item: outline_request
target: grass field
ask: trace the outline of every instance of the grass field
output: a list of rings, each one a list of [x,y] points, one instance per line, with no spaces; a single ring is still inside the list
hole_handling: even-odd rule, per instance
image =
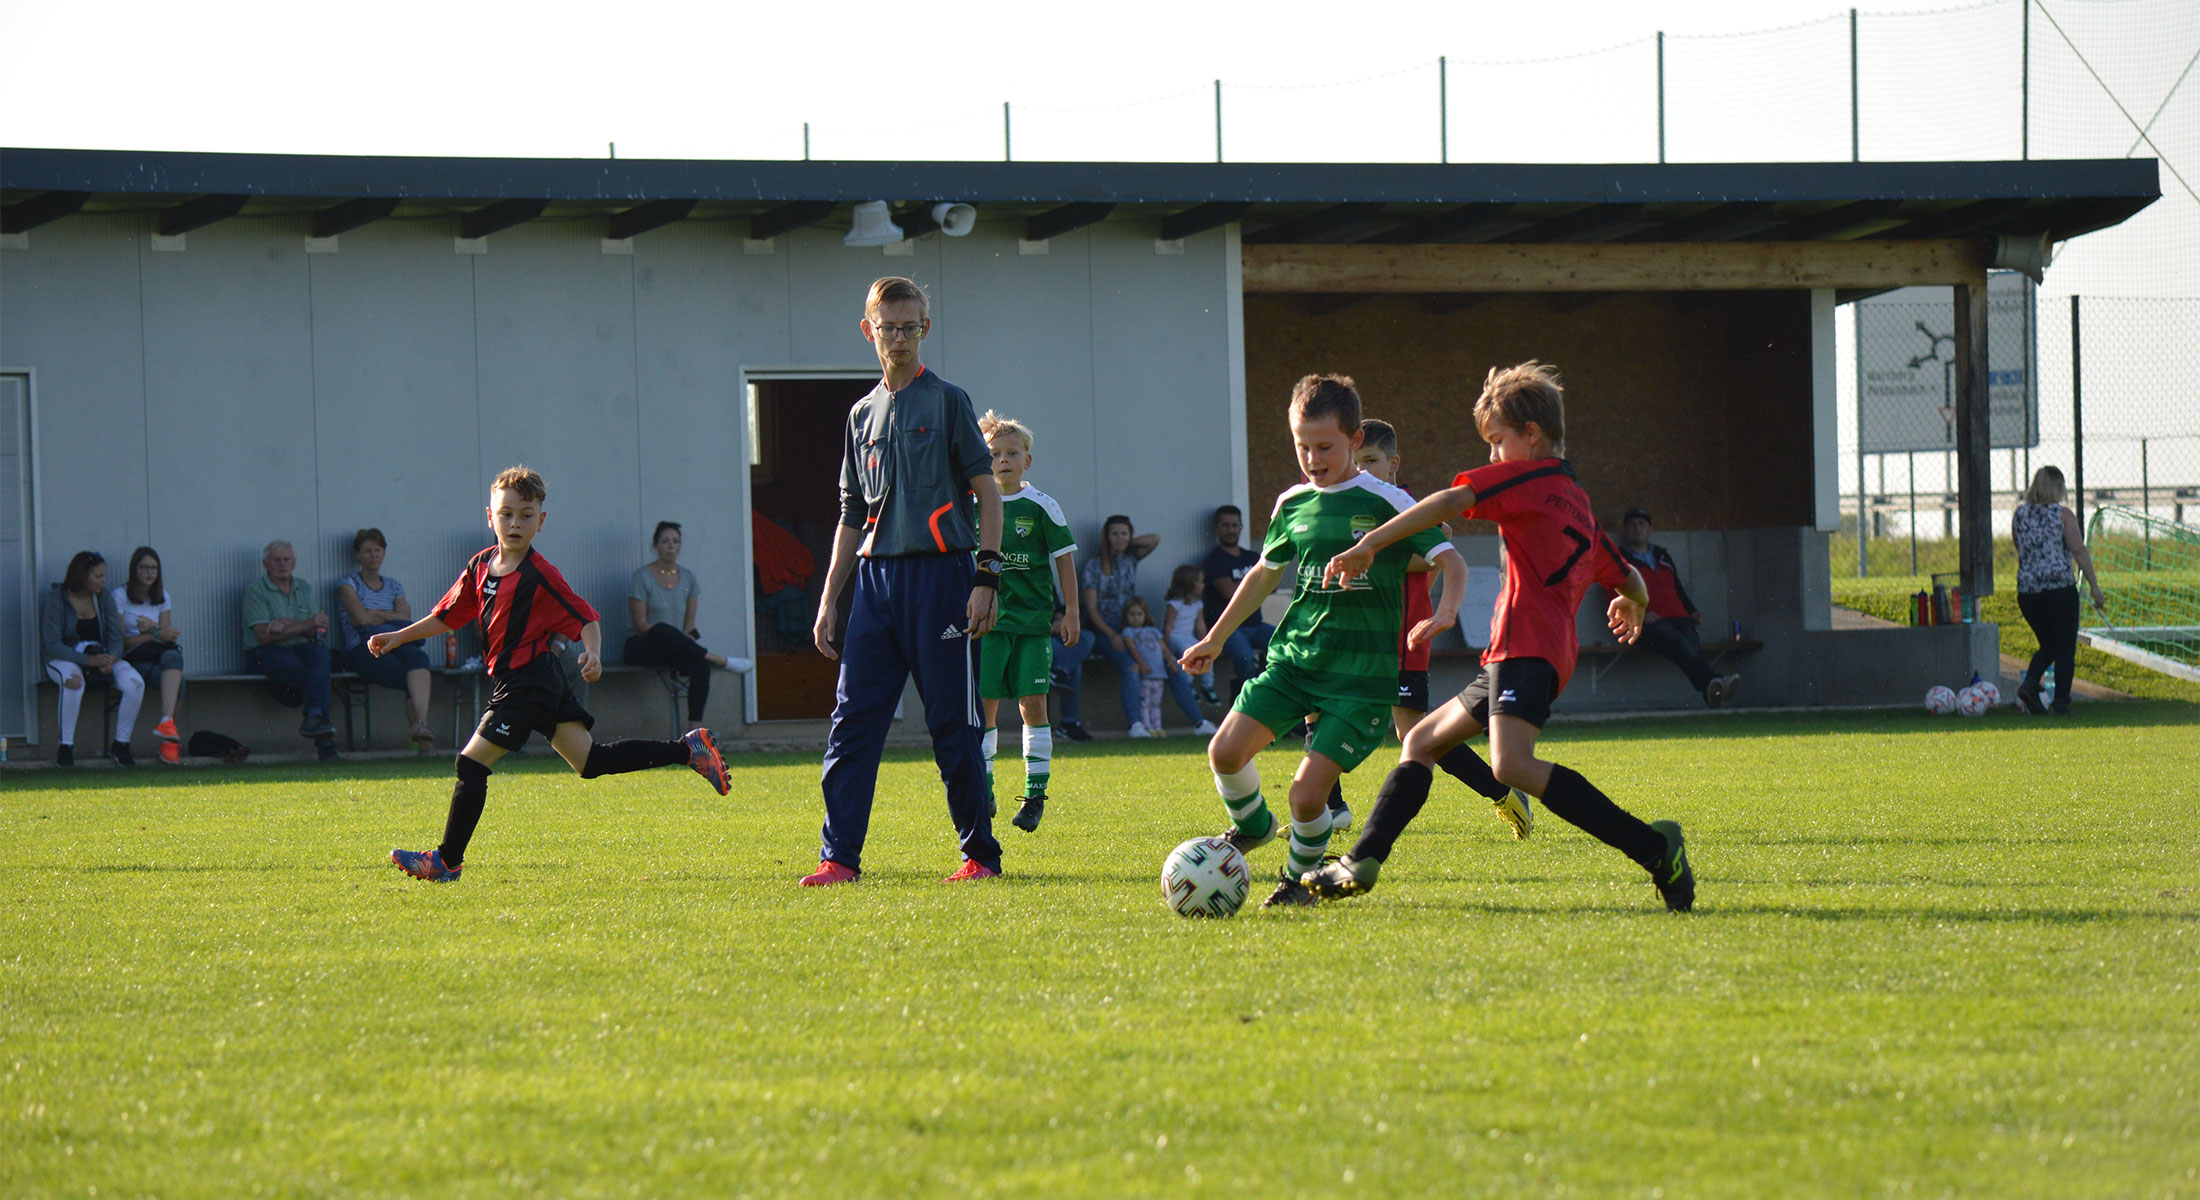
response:
[[[740,760],[730,801],[676,770],[585,783],[539,757],[500,768],[463,883],[420,885],[385,865],[389,846],[432,844],[449,786],[445,764],[0,775],[16,863],[0,891],[0,1192],[8,1196],[1335,1196],[2200,1196],[2200,709],[2152,702],[2085,705],[2066,722],[1878,713],[1557,724],[1545,745],[1640,813],[1684,822],[1700,884],[1696,914],[1666,915],[1638,869],[1552,819],[1523,845],[1447,781],[1369,898],[1303,911],[1184,922],[1160,906],[1156,874],[1169,847],[1222,821],[1194,742],[1079,747],[1058,765],[1056,800],[1036,837],[1008,829],[1007,879],[946,887],[956,860],[931,764],[903,753],[887,765],[863,884],[816,893],[791,886],[815,862],[817,762],[809,755]],[[1380,770],[1348,781],[1363,814]],[[1271,752],[1260,766],[1280,781],[1292,759]]]

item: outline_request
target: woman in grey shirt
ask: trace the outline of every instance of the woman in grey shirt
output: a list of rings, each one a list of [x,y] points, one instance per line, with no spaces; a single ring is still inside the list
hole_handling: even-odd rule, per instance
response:
[[[660,520],[652,537],[657,560],[638,569],[631,575],[628,602],[632,633],[625,642],[624,659],[628,664],[671,668],[688,677],[688,719],[701,723],[707,702],[712,668],[728,668],[729,660],[699,644],[696,617],[700,591],[698,576],[676,562],[682,549],[681,525]]]

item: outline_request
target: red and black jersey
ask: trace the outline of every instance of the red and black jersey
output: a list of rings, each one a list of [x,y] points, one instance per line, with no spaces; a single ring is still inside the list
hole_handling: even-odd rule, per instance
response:
[[[1404,612],[1399,641],[1400,665],[1401,671],[1427,671],[1430,665],[1431,646],[1425,642],[1418,646],[1409,645],[1408,640],[1414,627],[1433,615],[1430,584],[1434,572],[1407,573],[1403,580]]]
[[[518,669],[545,653],[552,635],[577,639],[584,625],[601,620],[597,611],[571,589],[559,570],[531,549],[515,571],[499,576],[493,572],[498,551],[494,545],[476,554],[430,614],[453,630],[481,617],[486,672],[494,677]]]
[[[1459,474],[1453,484],[1473,488],[1476,503],[1463,515],[1498,524],[1506,553],[1506,579],[1493,613],[1489,645],[1483,663],[1522,658],[1543,658],[1555,667],[1562,691],[1579,655],[1575,615],[1590,583],[1600,582],[1616,590],[1625,584],[1629,568],[1616,545],[1597,523],[1570,464],[1561,458],[1496,463]]]

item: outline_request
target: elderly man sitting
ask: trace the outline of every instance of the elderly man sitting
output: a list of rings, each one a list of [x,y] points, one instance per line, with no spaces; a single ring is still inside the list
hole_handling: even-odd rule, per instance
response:
[[[305,715],[299,733],[314,741],[321,761],[337,759],[330,719],[330,656],[324,639],[330,619],[316,602],[311,590],[294,580],[296,557],[290,542],[279,540],[270,542],[263,552],[264,575],[247,586],[242,605],[245,647],[252,669],[268,677],[286,703],[302,703]]]

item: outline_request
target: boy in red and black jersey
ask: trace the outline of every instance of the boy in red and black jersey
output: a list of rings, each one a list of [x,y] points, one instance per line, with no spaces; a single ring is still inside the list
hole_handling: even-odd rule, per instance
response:
[[[1479,431],[1491,447],[1491,465],[1461,473],[1452,488],[1433,494],[1376,529],[1326,565],[1323,582],[1361,575],[1383,547],[1455,515],[1498,523],[1506,552],[1506,578],[1494,612],[1483,671],[1466,690],[1431,713],[1408,733],[1400,764],[1384,782],[1365,832],[1351,853],[1306,875],[1303,882],[1320,896],[1351,896],[1371,888],[1396,839],[1427,801],[1432,763],[1487,730],[1495,779],[1543,801],[1545,809],[1617,848],[1647,870],[1669,910],[1691,910],[1695,886],[1679,825],[1666,820],[1645,825],[1568,767],[1536,758],[1535,743],[1553,702],[1571,677],[1579,648],[1573,617],[1590,583],[1601,582],[1617,592],[1608,609],[1609,625],[1622,642],[1632,642],[1640,631],[1647,597],[1643,581],[1599,526],[1569,464],[1557,455],[1565,440],[1562,393],[1555,369],[1533,362],[1490,373],[1473,411]]]
[[[523,747],[531,733],[541,733],[584,779],[686,762],[724,795],[730,790],[725,767],[708,730],[699,728],[679,739],[594,742],[589,732],[595,721],[574,696],[562,664],[549,645],[554,636],[580,642],[579,671],[591,683],[601,675],[600,617],[594,608],[572,591],[559,571],[531,549],[544,521],[546,489],[539,473],[517,466],[498,475],[492,486],[487,516],[499,542],[476,555],[428,616],[400,630],[373,635],[366,646],[376,656],[480,619],[486,671],[495,685],[476,731],[456,759],[456,781],[442,844],[430,851],[392,850],[390,860],[410,875],[434,882],[458,880],[467,846],[484,809],[490,768],[506,753]]]

